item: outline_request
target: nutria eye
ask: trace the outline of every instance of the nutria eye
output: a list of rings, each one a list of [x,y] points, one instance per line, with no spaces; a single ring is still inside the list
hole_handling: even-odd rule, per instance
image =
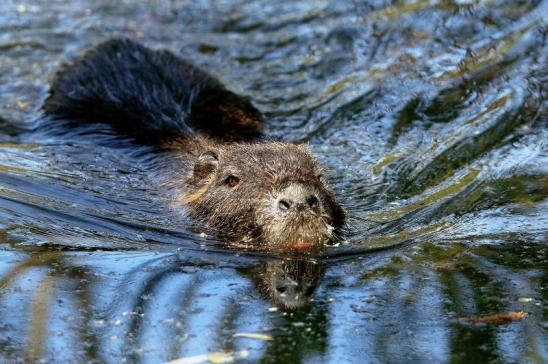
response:
[[[236,186],[239,182],[240,181],[238,177],[231,175],[225,179],[225,184],[227,184],[231,188]]]

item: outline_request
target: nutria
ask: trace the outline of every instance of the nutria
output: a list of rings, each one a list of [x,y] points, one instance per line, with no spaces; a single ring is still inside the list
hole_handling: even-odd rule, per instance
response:
[[[150,146],[158,153],[168,153],[184,161],[184,170],[172,185],[180,185],[173,203],[186,205],[192,217],[212,227],[220,237],[235,245],[271,250],[319,250],[336,240],[344,220],[344,212],[322,177],[322,170],[305,146],[265,139],[261,132],[263,119],[259,111],[246,99],[226,89],[218,80],[168,51],[152,50],[128,39],[115,39],[103,43],[89,51],[73,63],[63,67],[55,76],[43,108],[48,123],[61,122],[69,126],[106,124],[119,135],[131,138],[132,142]]]

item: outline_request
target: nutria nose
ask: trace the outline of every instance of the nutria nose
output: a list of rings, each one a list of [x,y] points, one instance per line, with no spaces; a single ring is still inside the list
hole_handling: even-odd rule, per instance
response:
[[[286,212],[293,209],[298,209],[303,207],[307,207],[311,209],[316,212],[318,212],[320,207],[320,203],[317,197],[312,193],[303,193],[303,191],[296,191],[293,189],[286,189],[280,196],[278,200],[278,207],[280,211]]]

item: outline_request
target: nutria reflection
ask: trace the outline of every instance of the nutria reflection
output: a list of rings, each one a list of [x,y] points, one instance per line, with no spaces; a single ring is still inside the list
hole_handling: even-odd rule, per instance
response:
[[[272,260],[259,264],[251,269],[251,278],[260,294],[267,299],[272,300],[275,305],[290,309],[298,308],[305,305],[313,295],[323,276],[325,271],[325,267],[323,263],[309,260]]]

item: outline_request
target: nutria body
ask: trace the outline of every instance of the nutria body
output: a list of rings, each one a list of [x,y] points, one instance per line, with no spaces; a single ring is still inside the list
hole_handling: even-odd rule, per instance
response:
[[[55,77],[43,109],[50,123],[62,121],[71,126],[105,124],[117,133],[130,138],[136,143],[152,146],[157,153],[169,153],[185,161],[183,173],[174,173],[177,179],[173,185],[179,186],[172,203],[186,205],[194,218],[209,225],[219,236],[236,245],[252,246],[258,249],[281,250],[310,250],[321,249],[336,238],[344,220],[344,212],[323,180],[321,168],[305,146],[264,140],[261,134],[262,116],[250,102],[228,90],[217,80],[198,68],[166,51],[150,50],[126,38],[106,42],[93,49],[72,64],[61,69]]]

